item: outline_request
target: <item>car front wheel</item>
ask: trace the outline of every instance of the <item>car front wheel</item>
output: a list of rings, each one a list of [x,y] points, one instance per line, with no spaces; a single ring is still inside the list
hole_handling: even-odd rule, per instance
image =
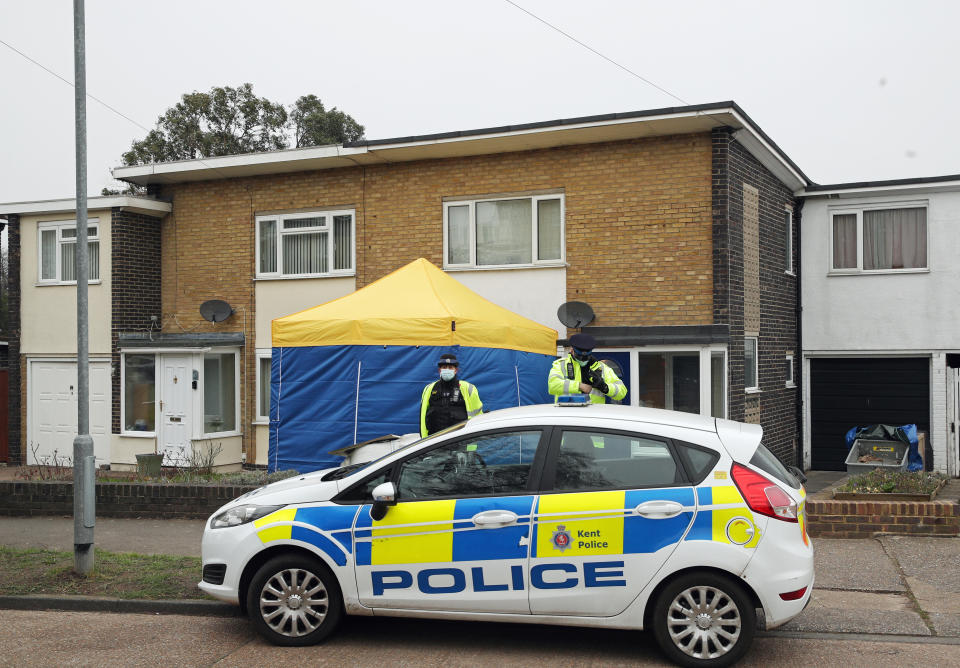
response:
[[[718,574],[705,572],[684,575],[665,587],[656,599],[652,620],[653,631],[659,645],[668,658],[681,666],[717,668],[734,664],[745,654],[752,642],[755,633],[756,615],[753,603],[742,587],[732,579]]]
[[[316,560],[303,555],[282,555],[269,560],[254,575],[247,593],[247,612],[256,630],[273,644],[288,646],[302,646],[315,644],[323,640],[335,629],[342,615],[341,595],[335,579],[326,567]]]

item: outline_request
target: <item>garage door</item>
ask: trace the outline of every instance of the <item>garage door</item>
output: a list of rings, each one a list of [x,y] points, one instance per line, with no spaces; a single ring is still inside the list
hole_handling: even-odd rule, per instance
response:
[[[73,442],[77,432],[77,366],[75,362],[31,361],[29,365],[28,388],[28,440],[26,450],[28,464],[52,463],[55,457],[62,463],[66,457],[72,464]],[[110,463],[110,362],[91,362],[90,367],[90,428],[97,465]]]
[[[811,448],[812,468],[816,470],[845,470],[844,462],[848,452],[844,438],[850,427],[874,424],[917,424],[918,429],[929,431],[929,358],[867,358],[817,359],[810,359]]]

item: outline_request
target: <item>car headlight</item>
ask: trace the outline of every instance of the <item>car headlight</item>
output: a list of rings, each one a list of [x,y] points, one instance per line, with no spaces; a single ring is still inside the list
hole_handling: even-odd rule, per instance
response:
[[[237,526],[263,517],[283,507],[282,505],[263,505],[247,504],[233,507],[215,516],[211,522],[211,528],[221,528]]]

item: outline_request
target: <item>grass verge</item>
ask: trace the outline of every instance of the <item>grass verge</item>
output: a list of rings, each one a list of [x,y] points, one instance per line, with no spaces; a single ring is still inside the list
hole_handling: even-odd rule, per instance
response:
[[[93,572],[88,576],[79,576],[73,572],[74,556],[72,552],[30,548],[22,549],[0,546],[0,595],[80,595],[130,599],[167,600],[206,599],[196,586],[201,577],[201,562],[199,558],[163,555],[144,555],[129,553],[117,553],[95,550]]]

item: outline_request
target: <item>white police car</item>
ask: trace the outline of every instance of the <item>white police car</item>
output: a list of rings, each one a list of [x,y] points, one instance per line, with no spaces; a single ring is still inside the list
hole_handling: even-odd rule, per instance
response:
[[[813,586],[813,550],[804,525],[804,491],[800,482],[760,443],[761,427],[677,412],[612,405],[564,406],[538,405],[491,412],[401,449],[374,462],[313,473],[271,484],[235,499],[210,517],[203,539],[203,592],[244,607],[259,633],[278,645],[304,645],[319,642],[333,631],[344,613],[557,624],[632,629],[651,628],[661,648],[674,662],[690,666],[729,666],[745,653],[755,633],[757,608],[763,610],[766,629],[781,625],[803,611]]]

